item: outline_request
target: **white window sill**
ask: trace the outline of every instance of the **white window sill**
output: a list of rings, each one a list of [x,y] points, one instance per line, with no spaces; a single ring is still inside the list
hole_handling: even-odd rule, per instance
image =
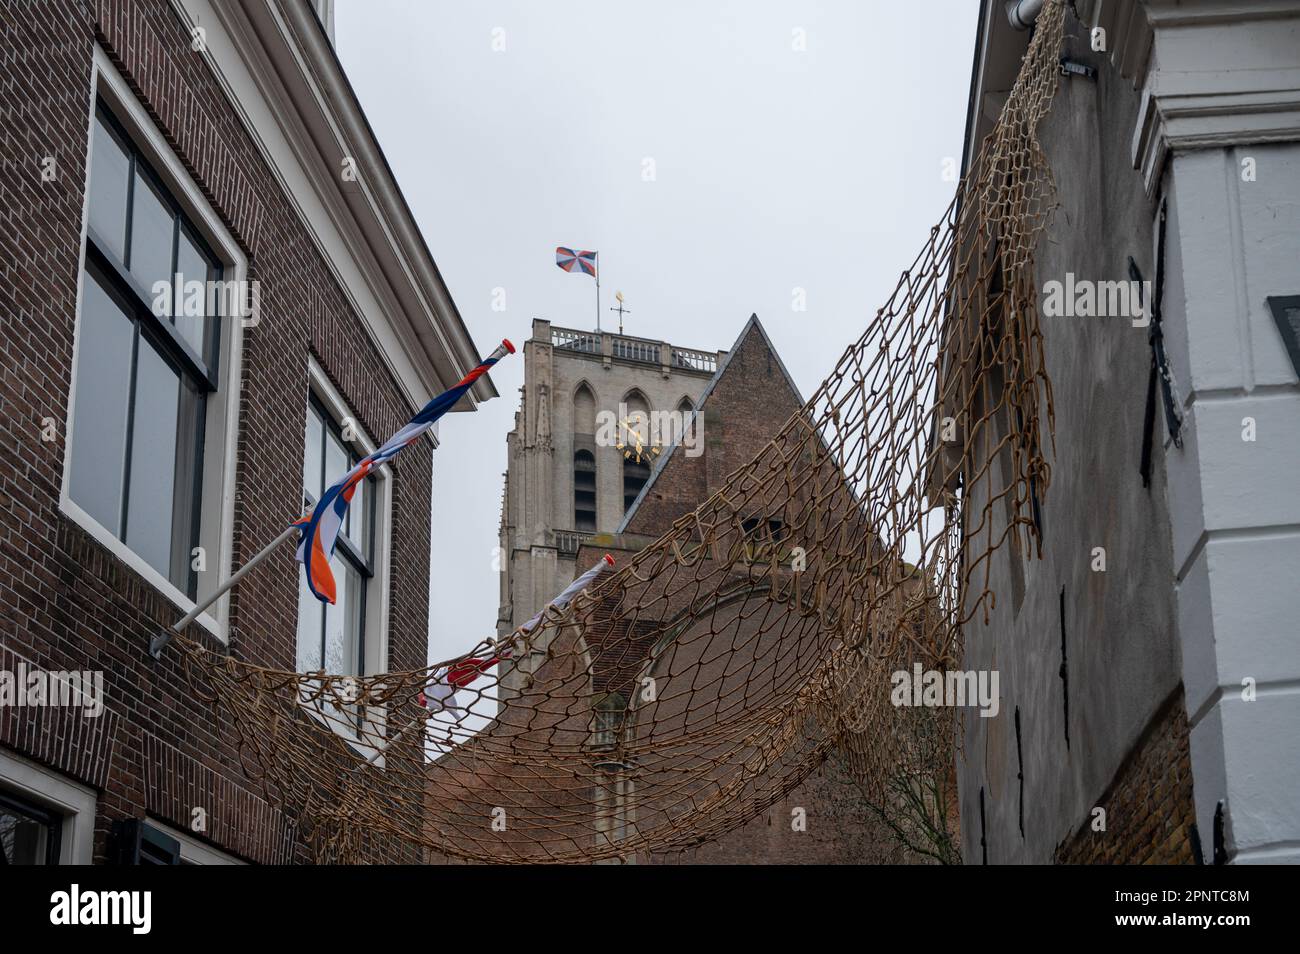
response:
[[[345,728],[339,724],[337,718],[326,715],[321,709],[319,701],[299,698],[299,705],[309,716],[319,722],[347,744],[357,755],[376,769],[385,769],[386,756],[377,753],[385,750],[379,746],[387,743],[387,709],[383,706],[367,706],[367,737],[380,739],[379,745],[362,741],[355,729]]]
[[[65,495],[61,498],[59,508],[61,512],[93,537],[123,563],[171,601],[183,616],[192,611],[197,604],[108,530]],[[222,643],[228,645],[228,638],[223,627],[210,612],[204,612],[195,621]]]

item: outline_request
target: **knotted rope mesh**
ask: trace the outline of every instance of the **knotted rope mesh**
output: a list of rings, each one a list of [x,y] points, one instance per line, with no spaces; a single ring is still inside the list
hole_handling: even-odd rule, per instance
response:
[[[953,668],[962,658],[962,626],[991,607],[990,556],[1003,546],[1029,549],[1038,542],[1037,509],[1050,481],[1041,441],[1053,423],[1038,315],[1033,253],[1054,201],[1051,174],[1036,135],[1056,88],[1065,8],[1055,0],[1045,5],[1014,88],[950,206],[889,299],[808,402],[752,461],[654,543],[604,575],[563,609],[549,608],[533,629],[479,644],[467,658],[484,663],[482,676],[457,692],[457,706],[431,715],[421,702],[458,659],[419,670],[358,678],[268,669],[179,638],[187,670],[269,799],[296,820],[321,861],[353,861],[398,853],[415,860],[590,862],[688,848],[735,830],[780,801],[834,752],[871,796],[888,799],[891,776],[918,752],[904,711],[890,704],[891,672]]]

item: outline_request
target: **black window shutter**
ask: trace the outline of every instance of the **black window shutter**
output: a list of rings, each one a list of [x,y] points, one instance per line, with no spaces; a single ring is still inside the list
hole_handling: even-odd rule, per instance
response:
[[[144,819],[128,819],[115,823],[118,863],[124,865],[180,865],[180,842],[151,826]]]

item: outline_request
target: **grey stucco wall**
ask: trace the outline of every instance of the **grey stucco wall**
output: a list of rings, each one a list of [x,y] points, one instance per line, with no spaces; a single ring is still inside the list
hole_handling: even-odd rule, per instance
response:
[[[1127,318],[1041,317],[1046,357],[1055,397],[1055,447],[1050,485],[1043,504],[1044,544],[1042,560],[1003,549],[994,559],[991,581],[999,600],[987,627],[979,616],[965,628],[966,668],[1000,672],[1001,706],[996,718],[980,718],[976,709],[961,710],[965,743],[958,759],[963,855],[968,864],[981,862],[980,789],[984,788],[984,830],[990,863],[1050,863],[1055,847],[1083,823],[1153,714],[1181,681],[1163,455],[1157,431],[1151,488],[1142,487],[1139,466],[1150,351],[1146,331]],[[1128,152],[1139,99],[1131,83],[1117,75],[1106,57],[1091,53],[1076,21],[1066,48],[1071,58],[1098,67],[1098,79],[1062,78],[1056,101],[1040,132],[1055,175],[1060,206],[1038,251],[1038,284],[1065,280],[1067,272],[1091,281],[1127,281],[1127,258],[1133,256],[1146,279],[1154,276],[1153,206]],[[1064,685],[1060,676],[1062,587],[1069,677],[1069,747],[1065,741]],[[1024,832],[1021,836],[1015,712],[1020,707],[1024,780]],[[1018,610],[1013,599],[1012,560],[1023,563],[1024,597]],[[1092,570],[1093,547],[1105,547],[1106,571]],[[973,513],[984,504],[972,499]]]

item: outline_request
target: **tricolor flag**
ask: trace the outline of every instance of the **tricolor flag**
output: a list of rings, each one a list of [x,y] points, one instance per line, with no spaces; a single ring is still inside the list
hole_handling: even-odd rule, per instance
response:
[[[556,265],[569,273],[580,272],[595,277],[597,273],[597,260],[598,252],[592,251],[576,250],[564,247],[556,247]]]
[[[544,608],[486,656],[468,655],[436,671],[427,692],[420,693],[419,703],[434,712],[448,711],[459,714],[461,710],[455,699],[456,690],[468,685],[493,666],[513,656],[513,639],[527,635],[535,629],[549,608],[563,609],[581,592],[594,582],[601,573],[614,566],[614,558],[607,553],[601,561],[577,578]]]
[[[303,563],[309,589],[318,599],[334,604],[336,597],[336,587],[329,560],[334,551],[338,536],[356,487],[375,468],[394,457],[405,447],[415,442],[442,416],[455,405],[476,380],[503,357],[515,351],[514,346],[506,339],[502,344],[454,386],[428,402],[415,417],[372,454],[364,458],[335,484],[325,490],[312,513],[295,522],[301,529],[301,538],[296,558]]]

